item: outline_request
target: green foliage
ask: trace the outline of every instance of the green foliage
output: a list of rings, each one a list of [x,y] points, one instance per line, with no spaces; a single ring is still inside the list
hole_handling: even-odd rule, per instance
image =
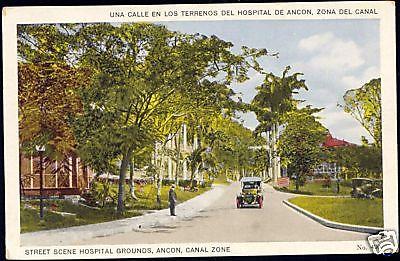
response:
[[[359,88],[346,91],[343,97],[344,101],[344,106],[340,105],[344,110],[346,112],[352,115],[365,129],[369,134],[373,137],[375,146],[380,147],[382,146],[382,136],[381,103],[381,78],[376,78],[378,79],[373,79]],[[365,140],[365,137],[362,139]]]
[[[101,24],[85,26],[77,34],[77,49],[82,51],[80,58],[81,64],[92,67],[99,72],[93,87],[87,89],[83,96],[86,107],[82,116],[78,120],[82,126],[87,127],[92,118],[96,118],[97,125],[90,128],[77,128],[78,132],[84,133],[81,143],[84,151],[88,140],[113,142],[114,146],[101,143],[95,150],[116,148],[115,153],[120,155],[122,162],[119,175],[124,175],[124,164],[132,155],[133,151],[146,146],[157,140],[164,142],[166,133],[165,128],[153,128],[154,124],[164,126],[172,116],[188,110],[187,105],[197,106],[197,110],[224,107],[230,92],[225,84],[230,84],[233,80],[242,81],[246,79],[247,70],[251,67],[251,62],[245,58],[258,55],[258,50],[249,51],[244,55],[235,55],[230,50],[232,44],[221,40],[214,36],[209,38],[204,36],[188,35],[168,31],[165,27],[142,23],[135,24],[124,24],[119,27]],[[223,71],[225,75],[221,83],[208,80],[219,77]],[[170,106],[180,100],[179,106]]]
[[[24,63],[40,63],[46,61],[56,62],[71,68],[64,83],[72,82],[81,84],[73,93],[79,99],[79,110],[73,110],[68,106],[64,106],[64,116],[70,117],[65,122],[74,140],[70,145],[79,155],[83,161],[98,173],[119,173],[120,181],[118,192],[118,213],[123,211],[124,187],[122,183],[126,175],[127,167],[133,156],[140,155],[143,151],[150,152],[156,141],[165,144],[168,134],[176,133],[184,122],[194,128],[200,126],[203,130],[195,131],[202,141],[210,139],[208,146],[213,147],[218,137],[210,137],[206,127],[209,120],[219,115],[232,116],[236,109],[245,109],[243,105],[232,100],[234,93],[229,86],[233,81],[242,82],[248,79],[248,69],[262,70],[257,59],[265,55],[271,55],[264,49],[243,47],[238,55],[232,51],[232,43],[224,41],[215,36],[192,35],[169,31],[166,27],[147,23],[133,23],[116,26],[106,23],[90,24],[27,25],[18,27],[18,55]],[[83,81],[77,76],[83,68],[91,68],[88,81]],[[216,165],[213,157],[203,157],[211,167]],[[200,159],[197,155],[193,160],[199,166]],[[56,75],[56,79],[65,79]]]
[[[364,177],[378,178],[382,177],[382,153],[381,148],[375,146],[367,145],[363,145],[361,146],[353,146],[339,147],[330,149],[328,156],[329,160],[336,161],[339,165],[343,167],[342,175],[349,177],[347,178]]]
[[[71,67],[60,63],[52,62],[24,63],[20,62],[18,65],[18,94],[19,116],[19,139],[23,150],[29,154],[35,152],[35,145],[46,145],[46,153],[54,159],[61,159],[75,151],[76,141],[70,125],[71,118],[82,111],[82,104],[77,91],[84,86],[89,81],[90,71],[82,69],[75,69]]]
[[[281,77],[270,73],[266,73],[264,81],[260,86],[256,87],[257,94],[252,101],[252,108],[257,115],[257,119],[260,123],[260,124],[255,131],[262,132],[272,127],[272,123],[279,122],[284,114],[295,109],[298,101],[293,98],[293,94],[297,94],[300,89],[308,90],[304,79],[297,79],[304,74],[300,73],[296,73],[288,75],[291,66],[287,66],[283,72]]]
[[[71,65],[71,61],[72,57],[70,56],[72,48],[74,32],[77,28],[77,25],[71,24],[60,24],[56,25],[46,24],[42,24],[38,25],[17,25],[18,53],[19,58],[22,62],[33,63],[43,63],[43,62],[67,64]]]
[[[313,110],[310,112],[310,108],[305,108],[300,110],[289,113],[286,116],[287,120],[287,124],[278,142],[278,151],[282,159],[283,164],[289,166],[296,176],[296,188],[298,191],[299,180],[306,175],[311,173],[314,167],[318,165],[321,162],[322,158],[323,147],[321,145],[326,135],[326,130],[316,119],[312,114]]]

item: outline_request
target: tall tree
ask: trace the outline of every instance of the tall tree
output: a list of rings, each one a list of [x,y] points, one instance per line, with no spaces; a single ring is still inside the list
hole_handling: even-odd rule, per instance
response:
[[[256,127],[256,132],[267,132],[268,136],[269,158],[272,160],[273,174],[275,180],[278,174],[273,172],[280,171],[277,167],[279,163],[277,157],[277,145],[279,127],[283,122],[283,117],[285,113],[296,109],[296,107],[299,101],[293,98],[293,94],[297,94],[300,89],[308,90],[304,79],[300,79],[298,78],[304,74],[298,73],[289,74],[290,66],[287,66],[280,77],[270,73],[266,73],[264,81],[260,86],[256,87],[257,93],[251,102],[253,110],[255,113],[260,124]]]
[[[352,146],[339,147],[330,149],[329,158],[343,167],[342,173],[343,173],[345,179],[349,178],[358,177],[365,177],[382,178],[382,155],[381,150],[378,146],[364,145],[358,146],[354,145]]]
[[[278,142],[278,154],[283,158],[283,163],[295,171],[296,179],[296,190],[298,190],[301,181],[305,175],[310,174],[314,167],[316,167],[320,162],[322,158],[323,147],[320,145],[323,141],[326,135],[327,131],[316,119],[312,114],[316,110],[310,110],[308,107],[300,110],[287,113],[286,116],[287,124]]]
[[[34,152],[36,145],[46,145],[46,155],[50,155],[52,159],[63,160],[68,156],[75,153],[76,142],[71,125],[72,118],[82,111],[82,102],[78,94],[79,90],[84,87],[90,80],[90,74],[89,70],[79,69],[75,69],[65,64],[53,62],[42,62],[32,63],[20,62],[18,65],[18,91],[19,113],[19,127],[20,143],[24,151],[28,153]]]
[[[261,50],[245,48],[243,54],[238,55],[231,53],[232,44],[221,40],[214,36],[208,37],[197,35],[187,35],[169,31],[165,27],[146,23],[124,24],[118,27],[107,24],[99,24],[84,26],[74,35],[77,39],[76,52],[79,60],[79,64],[89,66],[97,72],[97,76],[91,88],[86,89],[82,95],[86,106],[84,112],[77,120],[87,126],[89,121],[96,118],[97,122],[94,127],[87,129],[77,127],[77,135],[81,137],[81,146],[86,146],[86,141],[88,137],[93,135],[100,144],[108,134],[118,152],[121,163],[119,171],[120,179],[117,210],[120,215],[123,209],[124,182],[128,164],[135,150],[155,139],[155,135],[153,126],[155,115],[162,115],[169,105],[170,100],[179,96],[192,97],[198,93],[202,93],[208,86],[209,79],[218,79],[222,83],[227,85],[234,80],[243,81],[247,79],[247,72],[250,67],[256,68],[254,62],[256,58],[266,54],[266,50]]]
[[[374,144],[378,147],[382,147],[382,137],[381,104],[381,78],[376,78],[378,79],[373,79],[359,88],[346,91],[343,97],[344,101],[344,105],[338,105],[343,107],[344,111],[352,115],[364,128],[371,136],[374,140]],[[361,138],[364,140],[366,138]]]

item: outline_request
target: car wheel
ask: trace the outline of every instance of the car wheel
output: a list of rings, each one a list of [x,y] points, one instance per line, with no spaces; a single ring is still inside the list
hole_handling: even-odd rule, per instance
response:
[[[259,208],[262,208],[263,204],[263,200],[264,199],[260,198],[258,204],[259,202]]]
[[[240,208],[241,206],[239,200],[237,198],[236,203],[237,208]]]

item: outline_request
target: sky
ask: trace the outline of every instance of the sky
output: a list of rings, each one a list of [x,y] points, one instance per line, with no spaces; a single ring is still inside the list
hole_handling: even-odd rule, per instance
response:
[[[232,42],[235,46],[233,50],[239,50],[240,46],[245,45],[249,47],[264,48],[271,52],[279,52],[279,58],[271,57],[264,57],[259,61],[265,71],[280,75],[286,66],[291,66],[291,73],[302,72],[309,90],[300,92],[295,98],[306,100],[303,106],[308,104],[318,108],[325,108],[318,115],[322,124],[328,129],[334,137],[346,140],[353,143],[360,144],[362,135],[371,141],[372,139],[359,123],[350,115],[337,106],[338,103],[343,104],[343,96],[346,90],[358,88],[372,79],[380,76],[379,33],[379,21],[374,19],[348,19],[346,20],[285,20],[207,21],[162,22],[168,29],[185,33],[198,33],[210,36],[215,35],[226,41]],[[242,93],[243,102],[250,102],[256,93],[255,87],[263,82],[263,76],[251,70],[249,74],[250,79],[244,83],[232,85],[233,91]],[[240,114],[244,125],[253,130],[258,124],[254,113]]]

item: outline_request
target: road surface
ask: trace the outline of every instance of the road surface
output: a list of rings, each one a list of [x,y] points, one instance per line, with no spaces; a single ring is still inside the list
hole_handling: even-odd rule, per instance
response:
[[[365,240],[368,234],[347,231],[328,228],[308,218],[282,203],[282,201],[294,196],[289,194],[276,191],[269,186],[264,186],[264,205],[262,209],[255,208],[237,209],[235,203],[236,194],[240,190],[238,182],[224,188],[222,196],[218,197],[215,202],[192,218],[184,220],[177,219],[172,225],[154,227],[141,230],[107,236],[88,239],[75,242],[74,244],[84,245],[91,244],[134,244],[199,242],[197,243],[226,242],[276,242],[299,241],[344,241]]]

